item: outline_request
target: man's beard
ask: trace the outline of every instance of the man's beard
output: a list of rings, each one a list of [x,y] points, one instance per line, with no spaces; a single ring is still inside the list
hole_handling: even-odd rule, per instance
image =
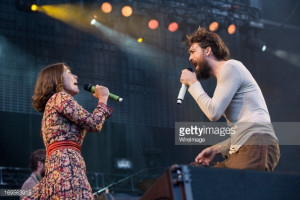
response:
[[[43,178],[45,175],[45,166],[44,166],[41,172],[41,177]]]
[[[197,79],[200,80],[205,80],[209,78],[211,74],[212,68],[209,63],[205,60],[201,60],[203,61],[193,62],[194,67],[199,66],[195,71]]]

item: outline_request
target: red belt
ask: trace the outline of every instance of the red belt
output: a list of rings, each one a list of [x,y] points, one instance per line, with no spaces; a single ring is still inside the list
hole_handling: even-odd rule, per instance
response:
[[[49,157],[52,152],[58,149],[63,148],[71,148],[76,150],[80,152],[81,152],[81,147],[78,143],[71,141],[57,141],[59,142],[55,142],[49,145],[47,149],[47,157]]]

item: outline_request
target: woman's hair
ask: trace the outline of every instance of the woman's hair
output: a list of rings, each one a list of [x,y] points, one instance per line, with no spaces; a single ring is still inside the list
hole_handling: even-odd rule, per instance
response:
[[[190,47],[195,43],[197,43],[201,46],[200,47],[204,49],[208,47],[211,47],[213,53],[217,60],[226,60],[230,59],[230,52],[229,50],[222,40],[218,34],[214,33],[209,31],[204,28],[199,27],[197,31],[189,35],[187,35],[187,39],[185,43]]]
[[[35,87],[34,93],[32,97],[32,104],[33,108],[41,112],[44,112],[45,106],[50,97],[54,94],[63,90],[63,84],[64,86],[62,75],[64,71],[64,66],[66,66],[69,70],[70,68],[67,64],[63,63],[56,63],[58,64],[53,64],[46,67],[41,70],[38,76],[37,81]]]

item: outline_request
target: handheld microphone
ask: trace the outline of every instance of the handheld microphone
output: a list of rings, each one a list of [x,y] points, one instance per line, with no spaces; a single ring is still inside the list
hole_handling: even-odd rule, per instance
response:
[[[96,88],[96,87],[91,84],[85,84],[84,87],[84,89],[90,92],[94,93]],[[118,96],[114,94],[110,93],[109,94],[109,98],[115,101],[122,102],[123,100],[123,98],[121,98]]]
[[[177,104],[179,105],[183,102],[184,98],[187,88],[188,87],[184,84],[182,84],[182,85],[179,92],[177,99]],[[193,72],[192,68],[185,68],[187,69],[192,72]]]

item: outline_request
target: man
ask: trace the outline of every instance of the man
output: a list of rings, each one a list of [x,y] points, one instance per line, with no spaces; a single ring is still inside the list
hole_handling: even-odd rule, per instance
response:
[[[31,154],[30,159],[30,167],[32,172],[31,174],[23,184],[21,190],[31,190],[45,175],[45,161],[46,153],[45,149],[38,149]],[[19,197],[22,199],[23,197],[24,196]]]
[[[189,51],[190,55],[189,59],[195,67],[195,72],[191,72],[186,69],[182,71],[180,82],[188,86],[188,90],[204,113],[210,121],[217,121],[223,114],[229,127],[236,126],[235,134],[231,134],[230,138],[218,144],[212,146],[205,149],[195,158],[195,162],[207,167],[217,154],[222,153],[225,158],[224,162],[216,163],[215,167],[269,171],[273,171],[279,160],[280,156],[278,142],[272,127],[267,107],[264,98],[258,85],[250,73],[242,63],[236,60],[229,60],[230,54],[228,49],[220,37],[216,34],[199,27],[197,31],[188,36],[186,43],[189,47]],[[218,81],[212,98],[209,97],[203,89],[199,80],[214,77]]]

